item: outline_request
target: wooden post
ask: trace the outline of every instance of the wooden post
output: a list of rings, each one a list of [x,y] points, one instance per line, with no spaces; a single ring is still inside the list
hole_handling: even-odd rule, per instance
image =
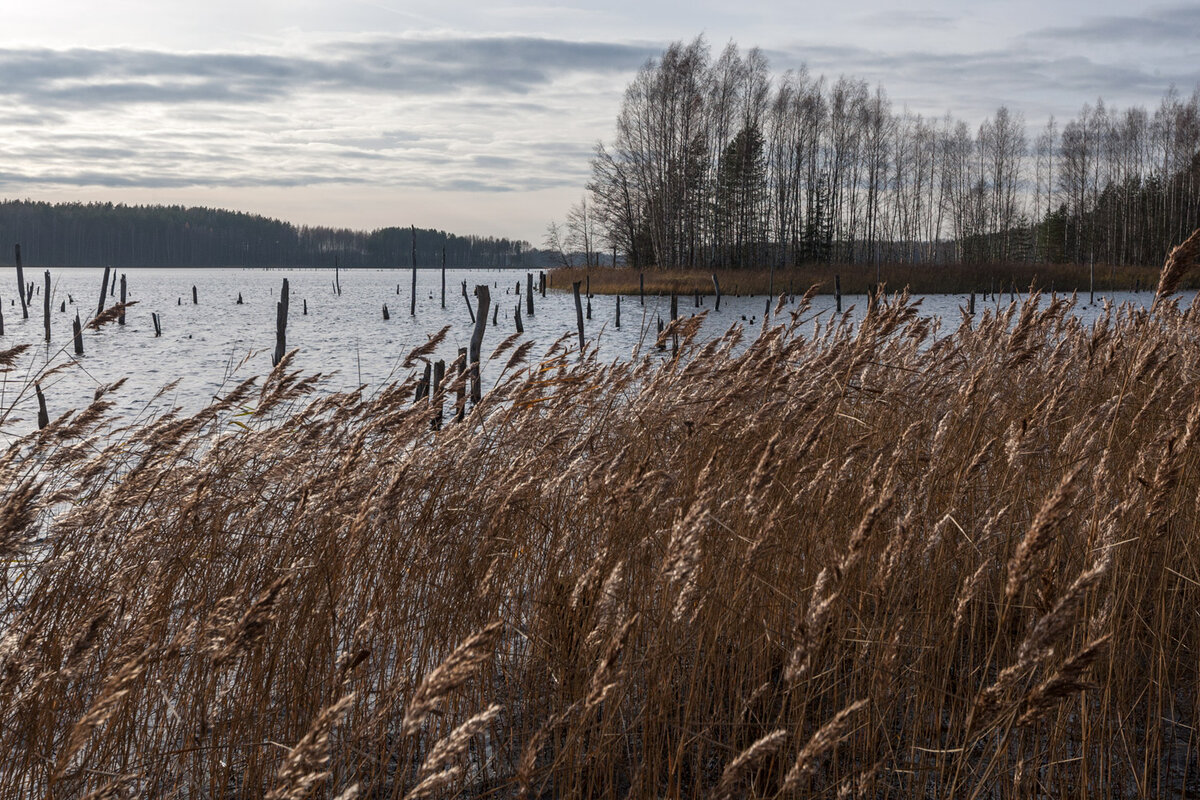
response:
[[[410,316],[415,316],[416,295],[417,287],[416,247],[415,226],[411,226],[411,265],[412,269],[411,284],[412,296],[410,302]]]
[[[466,393],[465,385],[460,381],[456,393],[456,404],[455,419],[461,422],[465,417]],[[458,375],[462,377],[465,371],[468,352],[466,348],[459,348],[458,353],[458,357],[455,363]]]
[[[1094,258],[1089,260],[1089,304],[1094,304]]]
[[[516,331],[518,333],[523,333],[524,331],[521,316],[521,304],[519,298],[516,303],[514,316]]]
[[[111,267],[106,267],[104,271],[101,290],[98,303],[97,316],[98,316],[103,312],[105,304],[105,299],[108,294]]]
[[[126,304],[127,294],[127,287],[126,274],[122,273],[120,279],[120,297],[119,301],[122,305],[122,309],[118,318],[118,324],[123,326],[125,323],[125,316],[124,305]]]
[[[0,300],[0,336],[4,336],[4,322],[2,308],[2,300]]]
[[[466,283],[465,279],[462,283],[462,295],[465,303],[466,303],[471,322],[474,325],[476,321],[476,317],[467,294],[466,287]]]
[[[840,281],[840,275],[835,274],[834,279],[835,277],[835,291],[836,311],[841,314],[842,308],[842,299]]]
[[[46,428],[49,424],[49,418],[45,398],[39,384],[35,382],[35,389],[38,405],[38,424],[39,430]]]
[[[975,293],[976,292],[972,291],[969,296],[968,305],[968,314],[974,315],[975,311],[976,299]]]
[[[23,319],[28,319],[28,311],[26,297],[26,289],[24,280],[20,244],[15,244],[15,256],[18,290],[22,306]]]
[[[486,284],[480,284],[475,287],[475,294],[477,298],[478,308],[475,324],[471,338],[469,348],[471,395],[472,402],[477,405],[481,399],[480,353],[483,336],[486,326],[486,318],[490,305],[490,291]]]
[[[289,280],[284,277],[282,285],[280,299],[277,304],[276,343],[273,360],[273,365],[278,365],[286,353],[286,331],[289,302]]]
[[[499,303],[497,302],[493,308],[493,315],[492,326],[495,327],[498,323],[498,317]]]
[[[81,321],[77,312],[73,325],[74,351],[76,355],[84,355]]]
[[[193,284],[192,290],[193,304],[198,304],[198,300],[197,287]]]
[[[528,316],[534,316],[534,301],[533,278],[532,271],[527,276],[526,307],[526,312]]]
[[[341,296],[340,281],[340,277],[339,260],[337,255],[335,255],[335,275],[334,288],[336,295]]]
[[[441,308],[445,309],[445,297],[446,293],[445,291],[446,281],[445,277],[446,263],[446,250],[443,245],[442,252],[441,275]]]
[[[390,317],[387,305],[383,303],[382,310],[382,314],[383,320],[388,321]]]
[[[591,295],[590,290],[590,274],[586,278],[585,292],[587,297],[586,308],[586,318],[590,321],[592,318]]]
[[[711,277],[714,286],[715,294],[715,311],[719,312],[720,308],[721,292],[717,276],[714,272]]]
[[[46,270],[44,274],[44,283],[45,287],[43,300],[44,320],[44,334],[45,342],[49,343],[51,339],[50,304],[51,282],[51,276],[49,270]]]
[[[67,302],[64,300],[65,301],[61,301],[60,309],[60,313],[65,313],[66,309]]]
[[[414,401],[414,405],[418,403],[423,399],[428,398],[430,391],[432,364],[428,362],[426,362],[422,377],[418,380],[415,392]]]
[[[540,294],[543,299],[546,295],[547,283],[547,277],[545,271],[539,271]]]
[[[616,301],[615,320],[615,327],[620,330],[621,322],[620,318],[621,304],[621,296],[617,295]]]
[[[155,338],[161,336],[161,329],[159,315],[156,313],[152,312],[152,320],[155,331]]]
[[[430,400],[431,404],[435,407],[435,412],[433,416],[433,426],[434,430],[440,430],[442,425],[443,417],[443,399],[441,395],[441,387],[444,379],[445,371],[445,364],[444,360],[438,360],[433,364],[432,385]]]
[[[584,322],[582,306],[580,296],[580,288],[581,282],[575,281],[572,286],[576,312],[578,335],[581,355],[584,349]]]
[[[306,298],[301,302],[303,303],[302,308],[302,313],[303,315],[307,315],[307,303]]]

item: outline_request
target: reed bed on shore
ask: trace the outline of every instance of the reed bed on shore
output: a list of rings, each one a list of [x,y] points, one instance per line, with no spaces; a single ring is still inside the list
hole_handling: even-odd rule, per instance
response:
[[[879,281],[890,287],[907,287],[911,294],[965,294],[970,293],[1025,294],[1031,286],[1053,293],[1089,292],[1090,271],[1088,265],[1014,262],[991,264],[927,264],[887,263],[877,268],[871,264],[810,265],[771,269],[715,269],[722,293],[730,295],[800,294],[815,284],[824,295],[834,293],[834,275],[839,275],[843,294],[864,294]],[[590,278],[591,293],[636,296],[640,291],[639,274],[648,294],[714,295],[713,271],[595,267],[555,268],[548,273],[548,287],[569,290],[572,282]],[[1158,278],[1158,268],[1099,264],[1094,268],[1094,285],[1096,292],[1151,290]],[[1196,288],[1195,280],[1184,283],[1185,288]]]
[[[1090,327],[1067,315],[1067,301],[1031,296],[942,333],[904,296],[884,297],[862,324],[814,314],[803,301],[765,326],[698,343],[696,319],[679,320],[663,334],[683,342],[676,358],[653,349],[610,365],[556,343],[540,354],[510,338],[492,355],[507,365],[500,381],[464,419],[433,430],[430,406],[411,404],[411,382],[374,394],[312,395],[321,378],[293,372],[287,356],[261,385],[246,380],[203,412],[108,430],[106,396],[16,443],[0,459],[0,552],[6,563],[0,613],[0,796],[238,798],[594,797],[599,798],[1161,796],[1200,789],[1196,728],[1200,581],[1200,313],[1164,302],[1151,311],[1114,308]]]

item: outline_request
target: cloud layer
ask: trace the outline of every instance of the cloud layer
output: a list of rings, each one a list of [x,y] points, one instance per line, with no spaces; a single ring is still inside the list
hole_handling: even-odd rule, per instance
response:
[[[0,196],[93,195],[99,190],[161,190],[165,201],[188,202],[189,192],[231,191],[225,205],[240,206],[239,191],[277,189],[306,197],[305,208],[319,207],[321,195],[396,196],[402,209],[445,208],[443,197],[481,196],[475,217],[495,216],[495,232],[538,238],[540,229],[583,191],[594,141],[609,138],[624,88],[639,66],[662,51],[666,41],[577,41],[555,36],[429,34],[359,37],[349,35],[251,51],[173,51],[163,47],[0,47]],[[1172,82],[1188,93],[1200,80],[1200,67],[1191,55],[1200,32],[1200,7],[1179,6],[1050,23],[973,45],[967,33],[980,25],[954,6],[922,10],[881,9],[852,14],[855,29],[842,37],[813,31],[792,41],[739,41],[743,49],[762,43],[775,71],[806,66],[812,74],[861,78],[883,85],[895,104],[935,116],[948,112],[974,123],[1006,103],[1037,127],[1050,112],[1064,118],[1101,94],[1111,105],[1152,104]],[[385,222],[378,204],[365,203],[357,214],[335,207],[322,221],[368,227]],[[454,220],[428,219],[421,224],[455,228]],[[287,217],[287,208],[253,209]],[[714,51],[726,41],[713,32]]]

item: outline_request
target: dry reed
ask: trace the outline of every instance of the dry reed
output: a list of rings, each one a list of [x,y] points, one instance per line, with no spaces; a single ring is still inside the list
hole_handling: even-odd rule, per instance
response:
[[[902,297],[884,298],[860,326],[799,307],[760,332],[737,330],[703,346],[684,325],[678,358],[655,353],[610,365],[553,346],[540,359],[520,343],[495,389],[461,421],[433,430],[428,405],[410,405],[412,382],[375,394],[312,395],[320,379],[293,373],[286,357],[261,386],[248,382],[192,418],[170,414],[111,432],[106,398],[14,443],[1,457],[0,797],[105,797],[918,797],[1167,796],[1200,790],[1196,747],[1200,585],[1200,411],[1198,310],[1110,308],[1091,326],[1035,295],[941,334]],[[0,351],[8,368],[22,355]]]

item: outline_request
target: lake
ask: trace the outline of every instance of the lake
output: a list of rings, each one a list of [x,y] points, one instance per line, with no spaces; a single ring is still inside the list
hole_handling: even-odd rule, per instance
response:
[[[550,289],[544,299],[535,293],[535,315],[527,317],[524,306],[525,270],[446,270],[446,309],[441,308],[441,270],[418,270],[416,315],[410,315],[410,269],[344,270],[340,273],[341,296],[335,294],[333,270],[126,269],[129,300],[139,303],[128,310],[126,326],[111,323],[98,331],[84,330],[84,357],[74,357],[71,334],[76,311],[84,323],[96,313],[104,270],[95,268],[51,269],[51,344],[43,344],[43,296],[35,294],[28,319],[22,319],[12,267],[0,273],[5,332],[0,349],[27,342],[34,346],[0,384],[0,408],[17,407],[1,432],[8,438],[36,427],[36,404],[31,393],[18,394],[30,378],[49,365],[75,362],[41,382],[51,418],[89,403],[97,386],[127,377],[127,383],[111,396],[119,416],[129,419],[147,412],[147,402],[165,383],[180,381],[155,407],[196,411],[241,378],[269,373],[275,338],[276,306],[283,278],[288,278],[291,295],[286,345],[299,349],[294,365],[303,371],[329,373],[325,391],[349,390],[365,384],[369,390],[409,375],[400,366],[409,351],[448,324],[452,328],[432,357],[450,363],[469,342],[472,325],[461,289],[464,280],[474,308],[473,286],[486,283],[499,310],[497,324],[486,329],[482,350],[485,361],[497,344],[514,331],[514,308],[520,298],[526,339],[538,341],[530,356],[537,357],[558,337],[576,332],[572,293]],[[669,297],[646,297],[644,308],[635,296],[622,298],[622,328],[614,328],[616,297],[596,295],[592,300],[593,318],[584,325],[603,361],[626,358],[639,343],[653,343],[659,318],[669,320]],[[725,296],[719,313],[712,312],[713,297],[703,298],[703,309],[696,309],[692,296],[678,298],[680,316],[709,310],[700,337],[718,336],[734,324],[760,325],[767,298]],[[946,331],[957,326],[964,295],[931,295],[921,297],[923,314],[947,319]],[[1074,313],[1088,323],[1103,310],[1100,294],[1092,306],[1084,295]],[[834,312],[833,296],[814,297],[811,315],[824,321]],[[1149,305],[1153,293],[1111,293],[1112,302]],[[482,366],[485,390],[495,379],[504,359]],[[865,296],[843,296],[843,307],[856,306],[856,319],[865,308]],[[42,287],[44,270],[28,267],[24,278]],[[155,338],[151,312],[160,314],[162,335]],[[192,303],[192,286],[196,287],[198,303]],[[391,320],[381,318],[386,303]],[[977,312],[987,305],[977,297]]]

